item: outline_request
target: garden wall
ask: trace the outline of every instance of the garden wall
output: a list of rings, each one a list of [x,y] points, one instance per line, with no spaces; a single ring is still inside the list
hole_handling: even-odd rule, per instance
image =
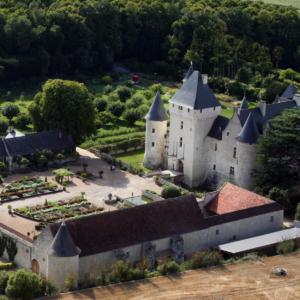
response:
[[[156,201],[158,201],[165,200],[165,199],[155,194],[148,192],[144,190],[142,190],[142,195],[147,198],[155,202]]]
[[[162,171],[154,171],[152,172],[145,172],[145,176],[147,177],[158,176],[162,174]]]

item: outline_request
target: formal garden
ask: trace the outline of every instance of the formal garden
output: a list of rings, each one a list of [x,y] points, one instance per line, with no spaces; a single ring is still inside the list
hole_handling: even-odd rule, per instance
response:
[[[18,215],[40,222],[36,227],[37,230],[40,230],[46,227],[48,223],[57,222],[61,221],[63,219],[67,220],[74,219],[84,216],[88,216],[105,212],[105,209],[102,207],[98,207],[87,200],[84,196],[85,192],[82,192],[81,195],[67,200],[60,200],[56,202],[53,202],[45,200],[44,204],[37,205],[31,206],[23,206],[25,207],[15,209],[14,212]]]
[[[62,188],[58,187],[56,183],[48,182],[47,177],[43,180],[37,176],[33,177],[24,176],[22,179],[14,181],[8,185],[2,190],[0,195],[1,201],[6,200],[10,200],[39,195],[48,193],[52,193],[62,191]]]

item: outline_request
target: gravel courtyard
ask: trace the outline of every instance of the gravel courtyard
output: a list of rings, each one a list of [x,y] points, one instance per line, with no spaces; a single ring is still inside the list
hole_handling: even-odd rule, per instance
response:
[[[86,192],[85,197],[90,201],[98,206],[103,206],[108,210],[112,210],[117,209],[113,206],[104,204],[103,198],[110,193],[124,198],[131,197],[132,193],[136,196],[141,194],[141,190],[146,189],[154,190],[160,194],[161,188],[154,183],[152,178],[145,178],[123,171],[118,168],[113,172],[110,171],[110,165],[90,152],[77,147],[77,150],[81,156],[78,160],[80,164],[84,163],[88,164],[87,170],[99,177],[98,171],[104,170],[103,179],[98,178],[94,181],[88,180],[84,182],[76,178],[73,179],[73,183],[69,184],[64,192],[42,196],[33,197],[28,199],[18,200],[7,203],[0,204],[0,222],[16,230],[25,235],[29,232],[31,237],[39,232],[35,231],[35,225],[39,223],[24,218],[8,214],[7,204],[11,204],[13,208],[18,208],[30,205],[43,204],[45,200],[51,201],[66,200],[75,196],[80,196],[80,192]],[[52,173],[52,168],[45,172],[33,172],[27,175],[19,174],[6,177],[5,182],[1,187],[1,189],[12,181],[20,179],[24,176],[39,176],[42,178],[47,176],[49,181],[55,182]],[[83,170],[83,166],[71,166],[71,171],[75,173]]]

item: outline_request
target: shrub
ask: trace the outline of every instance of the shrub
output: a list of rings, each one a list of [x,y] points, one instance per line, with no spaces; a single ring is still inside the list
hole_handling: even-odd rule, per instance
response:
[[[133,101],[134,107],[138,107],[141,106],[142,103],[144,99],[143,95],[139,94],[135,94],[131,99],[132,103]]]
[[[87,174],[85,173],[81,173],[81,177],[84,178],[88,177],[87,176]]]
[[[164,261],[160,262],[157,268],[157,271],[162,275],[166,275],[175,273],[179,272],[179,266],[175,261],[169,260],[171,261]]]
[[[14,266],[14,262],[9,262],[11,263],[4,263],[0,264],[0,270],[8,269],[13,267]]]
[[[29,165],[30,163],[28,159],[24,158],[18,163],[21,165]]]
[[[109,85],[105,86],[103,89],[103,93],[106,95],[111,94],[109,93],[113,92],[114,89],[113,86]]]
[[[99,128],[106,124],[115,122],[117,118],[110,112],[104,111],[97,114],[96,123],[97,128]]]
[[[161,94],[163,94],[163,86],[160,84],[153,84],[155,85],[151,85],[149,88],[149,90],[153,92],[155,94],[156,94],[158,90],[160,93]]]
[[[177,197],[181,195],[181,193],[179,189],[175,187],[170,185],[171,186],[165,186],[162,191],[161,194],[162,197],[166,199],[173,198]]]
[[[0,293],[4,293],[10,276],[12,273],[11,271],[7,271],[3,270],[4,271],[0,271]]]
[[[186,195],[190,194],[189,193],[188,191],[184,190],[181,192],[181,196]]]
[[[65,280],[65,284],[68,291],[72,291],[75,290],[76,283],[77,281],[77,277],[75,273],[73,272],[75,271],[70,271],[67,275],[66,279]]]
[[[282,241],[277,244],[276,249],[277,254],[285,254],[293,252],[295,245],[295,244],[294,240],[290,239],[291,240],[285,239],[283,237]]]
[[[155,94],[154,92],[150,90],[147,90],[143,92],[144,97],[148,100],[149,100],[156,95]]]
[[[8,298],[17,299],[26,299],[41,296],[42,294],[41,282],[41,278],[37,275],[29,270],[23,269],[19,269],[13,273],[9,278],[5,292]]]
[[[3,107],[2,111],[2,115],[8,118],[9,120],[10,121],[20,113],[20,110],[18,106],[14,104],[7,104]]]
[[[7,121],[3,120],[0,120],[0,131],[1,133],[5,133],[7,131],[8,127],[9,126]]]
[[[141,111],[137,108],[132,108],[130,109],[126,109],[122,115],[125,120],[128,121],[131,126],[134,125],[135,122],[141,118]]]
[[[32,120],[30,116],[25,114],[26,115],[19,115],[15,120],[16,123],[19,127],[24,128],[28,125],[32,123]]]
[[[111,272],[111,277],[112,283],[116,283],[130,280],[130,263],[122,260],[119,260],[111,266],[112,271]]]
[[[99,98],[95,98],[94,101],[95,106],[99,112],[101,112],[105,111],[108,104],[107,100]]]
[[[120,101],[115,101],[117,102],[110,103],[107,108],[109,112],[110,112],[115,116],[119,118],[122,115],[126,108],[126,105]]]
[[[240,82],[233,80],[229,81],[226,85],[228,94],[230,95],[239,96],[243,95],[244,90],[243,89],[241,84],[240,83]]]
[[[2,176],[0,174],[0,185],[4,183],[4,180]]]
[[[127,99],[130,99],[132,93],[131,89],[125,86],[121,86],[117,88],[116,92],[118,95],[121,102],[126,102]]]
[[[1,297],[0,295],[0,300],[8,300],[8,298],[6,296],[2,295]]]
[[[109,84],[113,82],[113,79],[108,75],[103,77],[102,78],[102,83],[105,84]]]
[[[218,265],[221,263],[222,256],[220,252],[208,250],[204,252],[197,251],[192,257],[192,268],[194,269],[204,267],[208,267]]]
[[[51,281],[49,280],[43,280],[43,289],[45,294],[51,296],[51,295],[55,295],[60,293],[60,289],[59,288],[52,279]]]

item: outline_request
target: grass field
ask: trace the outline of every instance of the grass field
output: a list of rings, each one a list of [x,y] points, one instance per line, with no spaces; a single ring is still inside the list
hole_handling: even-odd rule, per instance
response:
[[[290,5],[295,7],[299,9],[300,9],[300,0],[262,0],[264,3],[278,5],[286,6],[290,6]]]
[[[116,158],[121,160],[126,163],[131,165],[134,167],[141,168],[145,171],[149,172],[151,170],[144,168],[142,168],[140,163],[144,162],[143,161],[145,149],[141,149],[139,150],[133,151],[126,153],[119,154],[115,155]]]
[[[234,105],[232,104],[227,103],[222,101],[219,101],[224,105],[228,107],[228,109],[227,110],[223,110],[221,111],[221,115],[228,118],[231,118],[233,114],[234,110]],[[257,106],[257,103],[255,102],[248,102],[249,108],[252,108]]]

